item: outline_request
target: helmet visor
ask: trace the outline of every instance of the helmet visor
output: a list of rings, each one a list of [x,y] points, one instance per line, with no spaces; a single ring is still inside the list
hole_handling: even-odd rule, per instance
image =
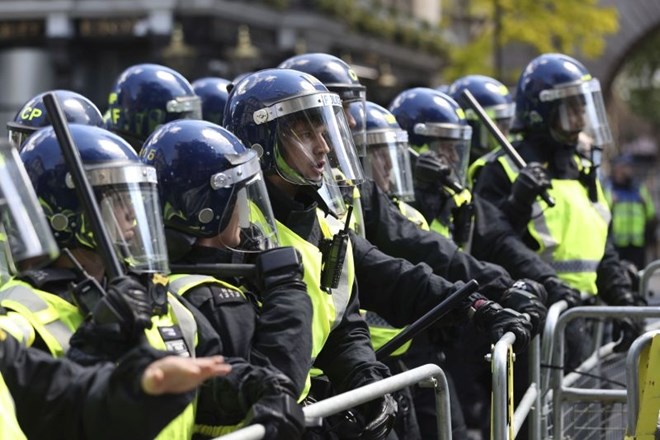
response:
[[[552,132],[558,141],[573,145],[577,145],[581,133],[591,140],[592,145],[603,150],[612,145],[612,137],[606,113],[600,85],[597,78],[584,82],[542,91],[540,95],[541,101],[557,101],[552,118]]]
[[[353,142],[352,136],[338,95],[330,93],[317,93],[295,98],[255,112],[255,121],[263,117],[263,122],[277,118],[277,144],[275,150],[275,158],[277,170],[284,179],[295,184],[320,186],[329,166],[332,171],[331,176],[339,176],[338,185],[354,184],[363,181],[362,169]]]
[[[187,119],[202,120],[202,102],[200,97],[196,96],[180,96],[171,100],[166,103],[166,110],[170,113],[174,113],[179,114],[178,119]]]
[[[259,165],[259,161],[255,154],[254,159],[256,166],[256,172],[239,184],[233,186],[230,198],[221,218],[218,238],[221,245],[238,252],[258,252],[278,246],[278,239],[276,225],[262,174]]]
[[[36,195],[24,168],[17,151],[6,142],[0,142],[0,218],[5,230],[7,243],[14,261],[23,262],[32,266],[47,262],[56,257],[59,251],[46,220],[44,213],[38,203]]]
[[[387,194],[398,198],[404,201],[414,201],[414,193],[410,155],[408,151],[408,136],[406,131],[400,130],[380,130],[368,132],[368,144],[367,155],[365,159],[365,174],[374,180],[377,185]]]
[[[139,165],[92,170],[88,171],[90,182],[95,190],[103,222],[118,255],[124,262],[130,271],[136,273],[169,273],[168,258],[160,204],[158,195],[155,170],[151,167]]]
[[[469,151],[472,128],[468,125],[461,125],[441,123],[428,123],[424,124],[416,124],[414,128],[415,133],[431,138],[427,146],[428,149],[436,153],[440,160],[444,161],[452,168],[451,177],[457,181],[461,186],[465,185],[467,167],[469,160]]]
[[[9,143],[15,148],[20,151],[22,145],[27,139],[34,131],[26,131],[15,129],[9,126],[8,133]]]
[[[359,157],[365,157],[367,145],[366,118],[366,102],[363,98],[359,100],[351,101],[343,101],[347,122],[351,130],[356,151]]]

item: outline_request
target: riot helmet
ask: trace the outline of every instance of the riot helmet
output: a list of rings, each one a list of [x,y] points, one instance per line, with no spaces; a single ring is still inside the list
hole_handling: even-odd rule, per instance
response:
[[[420,152],[429,150],[451,169],[450,177],[456,180],[461,186],[465,185],[466,172],[468,163],[469,149],[472,130],[467,121],[463,110],[451,97],[439,91],[428,88],[419,87],[406,90],[400,93],[391,103],[389,109],[395,117],[401,128],[407,131],[410,145]]]
[[[104,127],[103,118],[98,108],[87,98],[75,92],[67,90],[55,90],[41,93],[27,101],[16,114],[13,120],[7,123],[10,142],[19,150],[27,138],[39,129],[51,125],[43,99],[47,93],[52,93],[56,96],[66,120],[71,123]]]
[[[5,140],[0,140],[0,248],[2,248],[0,275],[4,281],[8,275],[15,272],[14,262],[19,264],[23,267],[33,267],[47,263],[57,257],[59,250],[49,229],[42,209],[19,156],[18,151]]]
[[[169,269],[160,208],[155,169],[141,163],[132,147],[118,136],[98,127],[71,124],[69,127],[73,141],[77,148],[88,180],[94,192],[105,227],[118,255],[125,263],[129,271],[136,273],[166,273]],[[97,245],[87,214],[76,193],[73,181],[52,126],[37,132],[27,140],[20,154],[55,238],[60,247],[96,249]]]
[[[458,79],[449,87],[448,94],[464,109],[467,121],[472,128],[472,135],[470,155],[470,163],[498,146],[497,141],[490,133],[487,128],[480,120],[476,113],[472,110],[463,95],[463,90],[468,90],[490,118],[498,127],[504,136],[508,136],[514,113],[513,99],[508,89],[505,85],[491,77],[480,75],[468,75]]]
[[[309,53],[292,57],[281,63],[278,67],[305,72],[315,77],[325,85],[329,91],[339,95],[346,112],[349,125],[353,133],[355,145],[359,156],[363,158],[366,153],[366,127],[364,121],[366,98],[366,87],[360,83],[356,73],[346,62],[335,56],[323,53]]]
[[[587,137],[595,149],[604,149],[612,144],[612,138],[607,118],[599,81],[591,76],[585,67],[575,59],[562,54],[551,53],[539,56],[528,64],[519,78],[516,94],[515,117],[511,131],[539,134],[555,144],[577,146],[581,135]]]
[[[146,141],[140,155],[143,162],[154,167],[157,173],[163,209],[163,217],[165,226],[195,237],[218,237],[218,243],[224,247],[235,250],[252,251],[268,249],[277,245],[277,237],[274,217],[265,186],[257,152],[246,148],[236,136],[224,128],[207,121],[179,120],[160,126]]]
[[[201,99],[202,119],[218,125],[222,124],[224,109],[227,101],[228,93],[227,87],[231,81],[217,77],[206,77],[197,80],[192,83],[193,90]]]
[[[362,169],[354,148],[351,134],[339,96],[331,92],[316,78],[303,72],[287,69],[267,69],[248,75],[231,90],[225,110],[224,126],[235,134],[247,147],[258,150],[263,174],[276,174],[289,183],[296,185],[310,185],[320,189],[325,179],[334,179],[341,186],[352,185],[363,180]]]
[[[138,151],[146,138],[159,126],[167,122],[179,119],[202,119],[201,98],[195,94],[192,86],[184,76],[171,68],[155,64],[138,64],[128,68],[120,74],[113,87],[108,99],[108,117],[105,125],[109,130],[119,135],[127,141]]]
[[[400,127],[392,113],[378,104],[368,101],[366,105],[367,153],[363,162],[365,175],[371,178],[386,194],[404,201],[410,201],[414,199],[414,193],[408,141],[408,133]]]

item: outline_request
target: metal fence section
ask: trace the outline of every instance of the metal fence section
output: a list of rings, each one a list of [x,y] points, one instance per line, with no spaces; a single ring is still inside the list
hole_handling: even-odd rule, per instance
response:
[[[620,439],[624,436],[626,424],[626,403],[627,395],[625,387],[625,354],[612,352],[613,343],[605,344],[597,343],[598,349],[573,372],[564,377],[563,362],[565,351],[565,341],[564,332],[569,322],[579,318],[597,319],[634,318],[660,317],[660,307],[624,307],[588,306],[573,308],[560,315],[557,321],[555,330],[552,335],[552,365],[563,367],[551,369],[549,389],[543,389],[544,405],[544,414],[546,425],[546,438],[569,439]],[[602,324],[597,327],[598,333],[602,335]]]
[[[640,408],[639,407],[640,386],[639,381],[639,364],[642,351],[650,344],[655,336],[660,335],[660,331],[656,330],[647,332],[635,340],[628,352],[626,359],[626,378],[628,386],[627,403],[628,407],[627,428],[628,435],[636,435],[637,423]]]
[[[329,398],[302,408],[305,415],[305,423],[307,427],[318,427],[323,418],[339,413],[406,387],[417,384],[435,388],[436,406],[439,440],[451,440],[450,406],[447,380],[443,371],[439,366],[432,364],[427,364],[396,375]],[[256,424],[216,438],[224,440],[262,440],[265,435],[265,430],[262,425]]]
[[[511,419],[508,413],[508,401],[514,397],[510,395],[510,388],[508,370],[513,367],[510,363],[509,351],[515,342],[515,334],[507,333],[494,345],[490,358],[492,365],[492,392],[493,404],[491,408],[492,414],[492,422],[491,439],[496,440],[511,440],[516,437],[525,420],[529,416],[530,439],[539,439],[541,434],[540,415],[541,402],[540,397],[540,336],[536,336],[530,343],[528,348],[529,354],[528,363],[530,384],[517,406]]]

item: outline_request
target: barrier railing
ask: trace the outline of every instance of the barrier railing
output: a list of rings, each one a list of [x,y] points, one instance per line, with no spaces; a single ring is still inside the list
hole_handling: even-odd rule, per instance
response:
[[[639,374],[639,364],[642,351],[651,343],[654,337],[660,334],[660,331],[656,330],[654,331],[648,331],[636,339],[631,346],[626,357],[626,380],[628,392],[627,397],[628,412],[627,415],[627,432],[630,435],[635,435],[637,427],[637,423],[639,412],[639,397],[640,393]]]
[[[563,368],[556,368],[551,371],[550,387],[552,402],[552,429],[554,438],[563,438],[564,430],[564,424],[562,406],[565,402],[591,402],[596,401],[626,403],[626,389],[616,390],[600,388],[578,388],[570,386],[571,380],[571,375],[563,377]],[[566,327],[570,321],[579,318],[603,319],[608,318],[637,318],[660,317],[660,307],[636,307],[632,306],[620,307],[596,306],[574,307],[560,315],[553,335],[553,352],[551,357],[559,366],[563,365],[565,346],[564,334]],[[595,366],[599,363],[591,358],[586,360],[578,370],[583,371],[589,368],[588,364]]]
[[[443,371],[439,366],[432,364],[427,364],[396,375],[326,399],[304,407],[305,423],[307,427],[318,427],[323,418],[355,407],[367,402],[415,384],[435,388],[438,434],[439,440],[451,440],[450,406],[447,379]],[[224,440],[260,440],[264,438],[265,430],[262,425],[254,424],[218,438]]]
[[[530,440],[540,439],[541,433],[541,427],[540,410],[541,406],[540,395],[540,339],[538,335],[531,341],[528,347],[529,356],[528,361],[530,384],[514,411],[512,420],[508,412],[508,399],[513,397],[509,395],[510,388],[508,370],[513,367],[509,362],[509,352],[515,342],[515,334],[507,333],[494,345],[490,358],[492,365],[492,391],[493,395],[492,410],[492,425],[491,436],[492,440],[511,440],[516,437],[525,420],[529,416]]]

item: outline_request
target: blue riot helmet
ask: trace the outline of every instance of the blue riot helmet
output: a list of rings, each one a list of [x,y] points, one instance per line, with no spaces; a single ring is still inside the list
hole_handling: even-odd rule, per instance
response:
[[[363,162],[365,175],[373,179],[378,186],[386,193],[403,201],[410,201],[414,199],[414,193],[408,141],[408,133],[400,127],[392,113],[378,104],[366,101],[366,133],[367,153]]]
[[[247,76],[231,90],[225,111],[224,126],[235,134],[247,146],[259,151],[263,174],[276,174],[289,183],[296,185],[310,185],[320,189],[325,179],[333,179],[341,186],[352,185],[363,180],[362,169],[354,149],[351,135],[339,95],[330,92],[317,78],[303,72],[287,69],[266,69]]]
[[[168,262],[157,187],[156,173],[154,169],[140,162],[137,154],[129,144],[118,136],[98,127],[70,124],[72,139],[78,150],[89,182],[93,189],[102,216],[102,220],[118,255],[126,264],[128,270],[137,273],[168,273]],[[73,182],[53,128],[49,127],[37,132],[27,140],[20,154],[55,238],[60,247],[96,249],[96,244],[85,209],[77,196]]]
[[[281,63],[278,67],[302,71],[315,77],[325,85],[329,91],[336,93],[340,96],[347,114],[347,120],[352,131],[356,149],[361,158],[366,154],[366,128],[363,115],[365,111],[366,97],[366,87],[360,84],[357,74],[347,63],[335,56],[323,53],[309,53],[292,57]]]
[[[408,132],[409,144],[419,152],[430,150],[436,154],[440,160],[446,163],[452,170],[451,176],[464,187],[468,162],[470,141],[472,130],[467,121],[463,110],[452,98],[441,92],[428,88],[419,87],[402,91],[390,104],[389,109],[401,127]]]
[[[513,99],[508,89],[505,85],[491,77],[480,75],[468,75],[458,79],[449,87],[448,94],[464,109],[467,120],[473,130],[470,155],[471,162],[498,146],[497,140],[493,137],[474,111],[470,107],[463,95],[463,90],[468,90],[490,118],[498,127],[504,136],[508,136],[514,113]]]
[[[197,80],[192,83],[193,90],[201,99],[202,119],[216,124],[221,125],[229,91],[227,88],[231,81],[222,78],[214,77],[206,77]]]
[[[515,114],[512,131],[538,134],[558,145],[569,145],[574,146],[578,144],[580,136],[584,136],[591,141],[591,145],[601,150],[606,148],[612,144],[612,138],[606,113],[599,81],[591,76],[587,70],[580,62],[566,55],[553,53],[541,55],[530,62],[523,71],[518,82],[515,103]]]
[[[14,261],[24,268],[38,266],[46,263],[57,257],[59,250],[50,231],[34,190],[19,156],[18,151],[5,140],[0,140],[0,280],[5,282],[9,275],[15,272]]]
[[[87,98],[75,92],[67,90],[54,90],[47,92],[41,93],[35,96],[26,102],[16,114],[13,120],[7,123],[10,141],[16,148],[20,150],[22,145],[29,136],[39,129],[51,125],[47,115],[47,111],[42,99],[46,93],[53,93],[57,98],[66,119],[69,123],[73,123],[103,127],[104,123],[103,118],[98,108]]]
[[[140,155],[143,162],[154,167],[158,176],[165,226],[195,237],[217,237],[223,246],[236,250],[263,250],[278,245],[274,218],[262,174],[257,151],[247,149],[235,135],[218,125],[205,121],[179,120],[160,126],[146,141]]]
[[[202,119],[201,99],[196,95],[190,83],[178,72],[168,67],[154,64],[138,64],[128,68],[121,73],[114,85],[108,99],[108,118],[106,122],[106,127],[126,140],[138,151],[148,136],[159,126],[167,122],[179,119]]]

